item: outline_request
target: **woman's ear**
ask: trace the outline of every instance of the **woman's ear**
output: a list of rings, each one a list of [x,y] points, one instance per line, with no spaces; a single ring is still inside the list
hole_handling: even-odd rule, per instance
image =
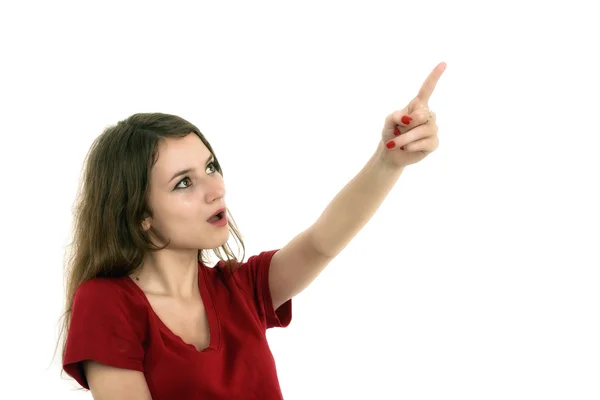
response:
[[[142,228],[143,231],[146,232],[150,229],[151,225],[151,217],[147,217],[143,219],[141,224]]]

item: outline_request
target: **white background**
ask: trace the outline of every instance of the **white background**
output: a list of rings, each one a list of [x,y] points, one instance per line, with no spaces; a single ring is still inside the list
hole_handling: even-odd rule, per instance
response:
[[[62,262],[71,227],[71,212],[83,159],[93,139],[106,127],[136,112],[164,112],[180,115],[197,125],[212,143],[223,167],[228,191],[227,202],[246,240],[247,256],[282,245],[313,223],[336,193],[360,170],[375,149],[386,114],[405,106],[438,61],[449,64],[429,104],[438,117],[440,148],[405,172],[374,218],[314,283],[294,300],[294,319],[289,328],[269,331],[285,399],[600,399],[599,144],[598,20],[591,1],[547,2],[522,1],[484,2],[449,1],[339,2],[328,1],[254,2],[87,2],[41,1],[3,2],[0,9],[1,71],[1,289],[0,399],[85,399],[91,394],[74,391],[75,383],[59,376],[59,359],[52,358],[63,301]]]

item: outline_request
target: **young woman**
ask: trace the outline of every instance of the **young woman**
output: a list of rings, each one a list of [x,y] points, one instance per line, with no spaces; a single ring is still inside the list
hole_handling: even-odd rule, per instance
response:
[[[267,328],[288,326],[291,319],[291,299],[309,285],[371,218],[406,166],[418,162],[438,147],[436,118],[426,105],[446,65],[442,62],[430,74],[416,98],[404,109],[391,114],[386,118],[380,143],[366,166],[333,200],[316,222],[281,249],[265,251],[243,262],[244,256],[237,259],[228,243],[231,231],[243,249],[244,245],[226,204],[223,172],[213,149],[197,127],[177,116],[162,114],[136,114],[105,130],[94,142],[87,157],[74,223],[74,240],[68,271],[64,328],[63,369],[83,387],[91,390],[94,399],[179,399],[282,399],[274,361],[265,336]],[[213,267],[207,267],[209,250],[221,260]]]

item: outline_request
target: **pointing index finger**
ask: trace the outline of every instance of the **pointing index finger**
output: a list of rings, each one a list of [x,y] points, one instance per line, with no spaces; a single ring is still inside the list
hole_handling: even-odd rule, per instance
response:
[[[416,98],[417,99],[425,104],[427,104],[441,76],[446,68],[446,63],[442,62],[437,65],[432,71],[426,79],[421,88]]]

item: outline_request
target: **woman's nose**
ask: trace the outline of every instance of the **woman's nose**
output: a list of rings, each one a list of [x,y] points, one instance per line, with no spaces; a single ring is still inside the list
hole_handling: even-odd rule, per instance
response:
[[[213,182],[208,186],[206,194],[206,200],[208,203],[212,203],[225,197],[226,192],[224,184],[221,182]]]

